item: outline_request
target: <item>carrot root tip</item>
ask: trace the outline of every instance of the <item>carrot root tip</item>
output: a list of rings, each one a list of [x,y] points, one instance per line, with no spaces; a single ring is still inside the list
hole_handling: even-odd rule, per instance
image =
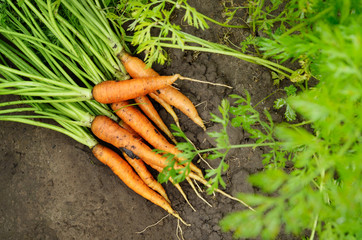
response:
[[[180,215],[176,212],[172,213],[173,216],[180,220],[183,224],[187,226],[191,226],[192,225],[188,223],[182,219]]]

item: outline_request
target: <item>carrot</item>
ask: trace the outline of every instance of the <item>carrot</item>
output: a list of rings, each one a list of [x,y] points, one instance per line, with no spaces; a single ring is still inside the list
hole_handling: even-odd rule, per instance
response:
[[[124,52],[122,56],[118,56],[121,60],[126,70],[130,76],[134,78],[159,76],[159,74],[151,68],[147,67],[147,65],[140,59],[136,57],[132,56]],[[203,123],[201,118],[199,117],[196,109],[192,103],[188,98],[178,91],[173,88],[172,92],[179,92],[174,95],[182,100],[180,101],[184,103],[187,108],[177,105],[186,112],[191,114],[185,114],[193,117],[194,121],[196,121],[204,130],[206,129]],[[175,113],[170,106],[168,102],[166,102],[155,92],[149,94],[151,97],[158,102],[171,114],[175,121],[178,127],[180,127],[177,115]],[[194,171],[201,177],[203,177],[202,171],[198,168],[191,162],[190,168]],[[155,146],[150,142],[148,142],[156,148],[169,152],[166,148],[160,148]],[[175,148],[178,151],[171,152],[175,155],[181,153]],[[142,136],[146,139],[144,135],[140,134]]]
[[[112,109],[120,119],[128,125],[133,129],[144,139],[154,147],[168,152],[173,153],[174,145],[170,144],[166,139],[141,112],[137,108],[133,106],[127,101],[124,101],[111,104]]]
[[[144,143],[140,140],[136,138],[126,130],[120,127],[116,122],[109,118],[101,115],[95,117],[91,125],[91,129],[93,133],[97,137],[102,140],[118,148],[125,148],[131,151],[146,162],[148,165],[153,164],[159,166],[163,168],[167,166],[167,160],[159,154],[154,152]]]
[[[118,57],[122,62],[126,70],[132,78],[152,77],[159,76],[159,74],[151,68],[147,67],[145,63],[140,59],[136,57],[132,56],[127,53],[123,52],[121,56],[120,54]],[[159,97],[154,94],[151,93],[150,96],[161,105],[165,108],[165,109],[173,118],[178,127],[179,123],[178,118],[171,106]],[[149,116],[153,122],[157,122],[154,120]],[[158,128],[162,129],[159,125]]]
[[[162,99],[167,103],[177,108],[186,115],[197,124],[205,130],[206,129],[201,118],[200,118],[196,109],[192,102],[183,94],[174,88],[167,86],[167,87],[160,89],[155,94]],[[130,55],[125,52],[120,58],[126,70],[130,76],[134,78],[139,77],[152,76],[156,76],[159,74],[152,69],[147,67],[147,65],[140,59],[136,57]]]
[[[179,219],[187,225],[175,210],[173,210],[170,204],[160,195],[148,187],[142,180],[133,170],[129,164],[125,161],[116,153],[110,149],[99,144],[97,144],[92,150],[94,156],[111,169],[126,185],[138,194],[167,211],[178,219]]]
[[[180,110],[182,112],[190,118],[194,122],[205,130],[206,130],[206,128],[195,107],[193,103],[186,96],[176,89],[170,86],[167,86],[167,87],[156,90],[156,94],[166,102]]]
[[[139,103],[139,108],[145,113],[147,117],[153,121],[158,128],[162,131],[176,144],[177,142],[175,138],[172,134],[171,132],[165,124],[147,96],[140,96],[136,98],[133,100],[137,103]]]
[[[156,191],[162,196],[169,202],[170,202],[166,193],[164,189],[160,183],[156,181],[153,177],[149,172],[147,168],[141,159],[140,159],[135,155],[131,151],[123,149],[122,152],[124,157],[128,162],[134,169],[145,183],[151,188]],[[170,176],[169,180],[179,191],[188,204],[193,210],[193,211],[197,211],[195,209],[189,201],[186,195],[179,184],[174,182],[173,180]],[[163,168],[155,165],[150,165],[151,167],[159,172],[163,172]],[[130,128],[127,124],[123,122],[123,126],[124,124]]]
[[[142,160],[136,157],[133,157],[135,158],[129,156],[126,151],[122,151],[123,156],[127,161],[130,164],[140,177],[146,184],[146,185],[157,192],[163,197],[170,203],[170,201],[164,189],[161,184],[154,179],[152,175],[148,170],[146,166]]]
[[[118,56],[118,58],[122,61],[123,65],[128,73],[132,78],[147,77],[152,77],[159,76],[159,74],[151,68],[146,65],[142,60],[129,54],[125,52],[121,53],[123,54]]]
[[[105,81],[98,84],[94,87],[92,92],[95,100],[101,103],[106,104],[132,99],[142,95],[145,95],[158,89],[170,85],[180,77],[179,73],[172,76],[160,76],[154,77],[136,78],[128,80],[118,81]]]
[[[163,136],[141,112],[135,107],[130,105],[127,101],[120,102],[111,104],[111,107],[120,118],[140,135],[144,139],[155,148],[168,152],[176,156],[181,153],[176,147],[168,142]],[[192,163],[190,165],[191,170],[202,176],[202,171]],[[185,160],[183,159],[179,159],[180,161]]]

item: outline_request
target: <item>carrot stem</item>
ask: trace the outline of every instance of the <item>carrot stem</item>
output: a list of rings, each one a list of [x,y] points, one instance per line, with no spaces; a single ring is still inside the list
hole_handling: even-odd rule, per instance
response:
[[[43,82],[50,85],[51,86],[56,86],[61,87],[70,91],[74,91],[74,94],[79,96],[79,95],[83,97],[85,99],[91,99],[92,95],[91,90],[84,88],[83,88],[69,84],[66,84],[60,81],[55,80],[48,78],[40,76],[17,70],[0,64],[0,70],[16,74],[23,77],[29,78]]]

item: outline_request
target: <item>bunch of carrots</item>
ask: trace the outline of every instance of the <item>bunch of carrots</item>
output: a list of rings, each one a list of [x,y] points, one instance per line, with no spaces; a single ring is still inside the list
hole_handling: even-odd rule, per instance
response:
[[[137,57],[129,55],[121,42],[122,34],[117,31],[116,23],[108,21],[105,8],[99,1],[77,0],[63,0],[54,2],[47,0],[23,1],[19,5],[7,0],[3,18],[0,27],[0,33],[6,40],[0,40],[0,95],[13,94],[21,96],[23,100],[0,103],[0,107],[9,106],[5,109],[0,109],[0,121],[14,121],[48,128],[61,132],[90,147],[94,156],[107,166],[130,188],[148,200],[159,206],[186,224],[171,206],[170,201],[163,187],[152,177],[145,164],[159,171],[167,170],[171,167],[185,171],[185,177],[191,185],[191,179],[197,180],[208,187],[201,170],[188,159],[182,158],[182,153],[161,134],[159,128],[172,142],[176,141],[147,96],[161,104],[173,117],[178,126],[178,119],[171,106],[176,107],[204,129],[205,127],[190,99],[170,85],[178,79],[188,79],[178,74],[171,76],[161,76]],[[55,120],[58,124],[45,123],[36,119],[47,118]],[[176,163],[170,166],[168,159],[169,153],[173,156]],[[20,103],[30,107],[10,107]],[[187,199],[179,185],[174,184]],[[162,153],[156,153],[152,148],[162,150]],[[102,142],[109,143],[113,147],[106,147]],[[33,115],[20,113],[33,111]]]

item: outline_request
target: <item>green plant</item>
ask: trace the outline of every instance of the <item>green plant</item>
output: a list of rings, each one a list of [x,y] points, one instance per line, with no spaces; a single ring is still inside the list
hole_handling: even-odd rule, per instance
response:
[[[183,20],[187,24],[196,28],[204,30],[209,28],[207,21],[226,27],[231,27],[244,28],[247,26],[235,26],[221,23],[200,13],[194,8],[188,4],[186,0],[177,1],[169,0],[143,1],[132,0],[131,1],[121,0],[117,5],[117,9],[121,14],[109,14],[108,16],[119,21],[120,26],[122,26],[126,23],[129,23],[128,30],[135,32],[131,40],[132,45],[138,46],[138,51],[144,51],[146,55],[146,59],[150,64],[156,61],[162,64],[164,64],[167,59],[167,54],[162,45],[164,38],[169,38],[170,42],[181,47],[185,46],[186,42],[189,41],[181,31],[181,27],[171,22],[174,14],[182,10],[184,11]],[[194,36],[188,36],[192,38]]]
[[[122,1],[114,7],[113,12],[108,14],[109,18],[118,23],[124,34],[124,40],[131,43],[137,47],[136,53],[144,52],[146,56],[146,62],[150,65],[154,62],[165,63],[167,57],[165,48],[175,48],[179,49],[222,54],[235,57],[250,62],[264,66],[287,78],[298,75],[298,72],[274,62],[258,57],[246,54],[237,49],[220,44],[208,41],[182,31],[180,26],[170,22],[174,13],[184,14],[184,19],[189,24],[197,28],[208,29],[207,20],[225,27],[232,27],[243,28],[248,27],[247,24],[238,26],[223,24],[218,22],[199,13],[188,4],[186,0],[180,1],[163,0],[153,1],[143,1]],[[127,30],[132,32],[131,36],[125,35],[126,31],[122,28],[126,26]],[[240,49],[243,50],[243,44]],[[251,42],[255,42],[250,39]]]
[[[283,62],[300,60],[301,69],[286,74],[275,70],[274,79],[279,82],[283,77],[287,77],[303,90],[297,93],[293,87],[285,89],[288,97],[275,103],[277,108],[284,106],[289,107],[287,118],[293,121],[294,115],[290,109],[299,113],[303,122],[293,124],[283,123],[276,126],[267,112],[265,114],[268,123],[260,120],[260,115],[251,104],[247,94],[245,98],[234,96],[237,100],[233,107],[224,99],[220,108],[221,117],[212,116],[213,120],[223,126],[220,132],[210,134],[217,139],[217,147],[198,151],[190,146],[182,150],[189,151],[194,156],[208,151],[212,152],[211,156],[221,158],[220,168],[209,171],[210,182],[214,188],[223,184],[221,177],[222,170],[227,169],[224,160],[229,148],[264,146],[270,150],[264,157],[265,170],[250,177],[250,182],[262,192],[258,194],[240,194],[240,198],[255,207],[256,211],[242,211],[230,214],[221,221],[222,229],[234,231],[235,237],[253,238],[259,236],[265,239],[275,238],[282,231],[310,238],[331,239],[360,239],[362,235],[362,224],[361,220],[362,210],[361,176],[362,170],[362,106],[362,91],[361,6],[358,1],[290,1],[282,6],[280,1],[272,1],[272,6],[267,8],[262,0],[250,2],[249,10],[254,29],[265,30],[268,34],[268,38],[258,38],[257,44],[264,57],[271,57]],[[225,127],[228,122],[245,130],[255,139],[255,143],[242,145],[229,145]],[[233,50],[200,41],[202,46],[196,50],[220,53],[227,53],[236,57],[240,56]],[[281,15],[275,16],[271,14],[275,6],[282,7]],[[284,167],[287,160],[294,164],[289,173],[285,172]],[[318,82],[314,87],[309,87],[307,80],[313,76]],[[174,44],[166,44],[159,42],[160,46],[188,49]],[[252,62],[260,64],[253,58]]]
[[[286,108],[284,115],[287,120],[287,121],[291,121],[296,120],[296,114],[295,112],[288,102],[286,98],[278,98],[274,103],[274,108],[276,109],[280,109],[285,106]],[[285,87],[284,90],[286,94],[286,97],[293,96],[297,95],[296,94],[297,88],[293,85],[288,86],[290,87]]]
[[[225,161],[231,149],[250,147],[268,147],[270,151],[263,156],[265,165],[284,166],[286,160],[280,160],[285,157],[285,153],[273,136],[274,130],[274,123],[268,111],[264,111],[267,121],[263,121],[258,111],[255,110],[250,101],[251,99],[249,93],[245,91],[246,97],[235,95],[231,95],[234,103],[232,104],[226,99],[224,99],[218,109],[220,114],[211,113],[211,121],[222,126],[222,131],[208,132],[208,135],[215,139],[216,145],[214,148],[198,150],[188,139],[186,135],[177,127],[173,124],[174,135],[185,139],[185,142],[181,142],[176,145],[183,153],[182,156],[188,159],[192,159],[199,155],[207,153],[207,159],[213,160],[220,159],[219,166],[215,169],[207,169],[205,178],[209,178],[210,186],[207,191],[210,195],[221,185],[224,189],[226,185],[221,175],[228,170],[229,166]],[[255,140],[255,143],[247,144],[230,144],[227,128],[230,124],[234,127],[238,128],[242,128],[249,134],[249,138]],[[172,167],[174,162],[170,162],[171,171],[164,172],[161,181],[165,181],[171,176],[176,182],[184,179],[188,169],[180,169],[176,170]]]
[[[362,212],[361,199],[361,180],[362,166],[361,162],[362,152],[361,146],[362,128],[361,119],[362,113],[360,104],[362,88],[359,80],[354,82],[358,88],[359,94],[347,96],[342,90],[332,91],[334,83],[319,85],[316,89],[288,99],[291,105],[308,120],[313,122],[313,132],[308,132],[303,128],[290,125],[276,127],[276,135],[285,151],[293,153],[292,161],[294,165],[293,171],[288,175],[280,168],[270,168],[251,177],[250,181],[265,193],[256,195],[240,194],[241,198],[257,208],[255,212],[244,211],[230,214],[221,223],[224,230],[234,230],[237,237],[255,237],[260,234],[265,239],[275,238],[284,224],[286,232],[301,234],[306,228],[311,230],[310,238],[313,239],[316,233],[321,239],[359,239],[361,235],[361,225],[360,216]]]
[[[273,35],[273,40],[263,39],[260,43],[267,56],[285,60],[299,58],[303,56],[310,61],[310,67],[314,76],[319,79],[319,83],[315,86],[297,94],[291,94],[284,103],[289,105],[307,121],[299,124],[283,124],[275,128],[275,137],[284,151],[291,155],[290,159],[294,165],[292,171],[288,174],[280,167],[273,167],[252,176],[249,181],[264,194],[239,194],[245,201],[256,207],[256,212],[244,211],[232,213],[220,222],[224,230],[234,230],[236,237],[255,237],[259,235],[265,239],[275,238],[282,228],[288,233],[303,234],[304,230],[309,230],[308,238],[313,239],[317,236],[321,239],[360,239],[362,235],[362,223],[360,217],[362,213],[361,195],[362,151],[361,145],[362,135],[362,107],[361,43],[362,33],[360,28],[361,18],[361,7],[355,2],[336,3],[335,8],[315,0],[313,7],[319,6],[319,12],[315,7],[310,18],[280,35]],[[310,123],[311,130],[309,131],[302,127],[306,123]],[[289,35],[296,30],[300,31],[300,34]],[[326,14],[330,12],[321,20],[319,14]],[[280,100],[277,102],[278,108],[284,101]],[[312,23],[311,19],[318,20]]]

